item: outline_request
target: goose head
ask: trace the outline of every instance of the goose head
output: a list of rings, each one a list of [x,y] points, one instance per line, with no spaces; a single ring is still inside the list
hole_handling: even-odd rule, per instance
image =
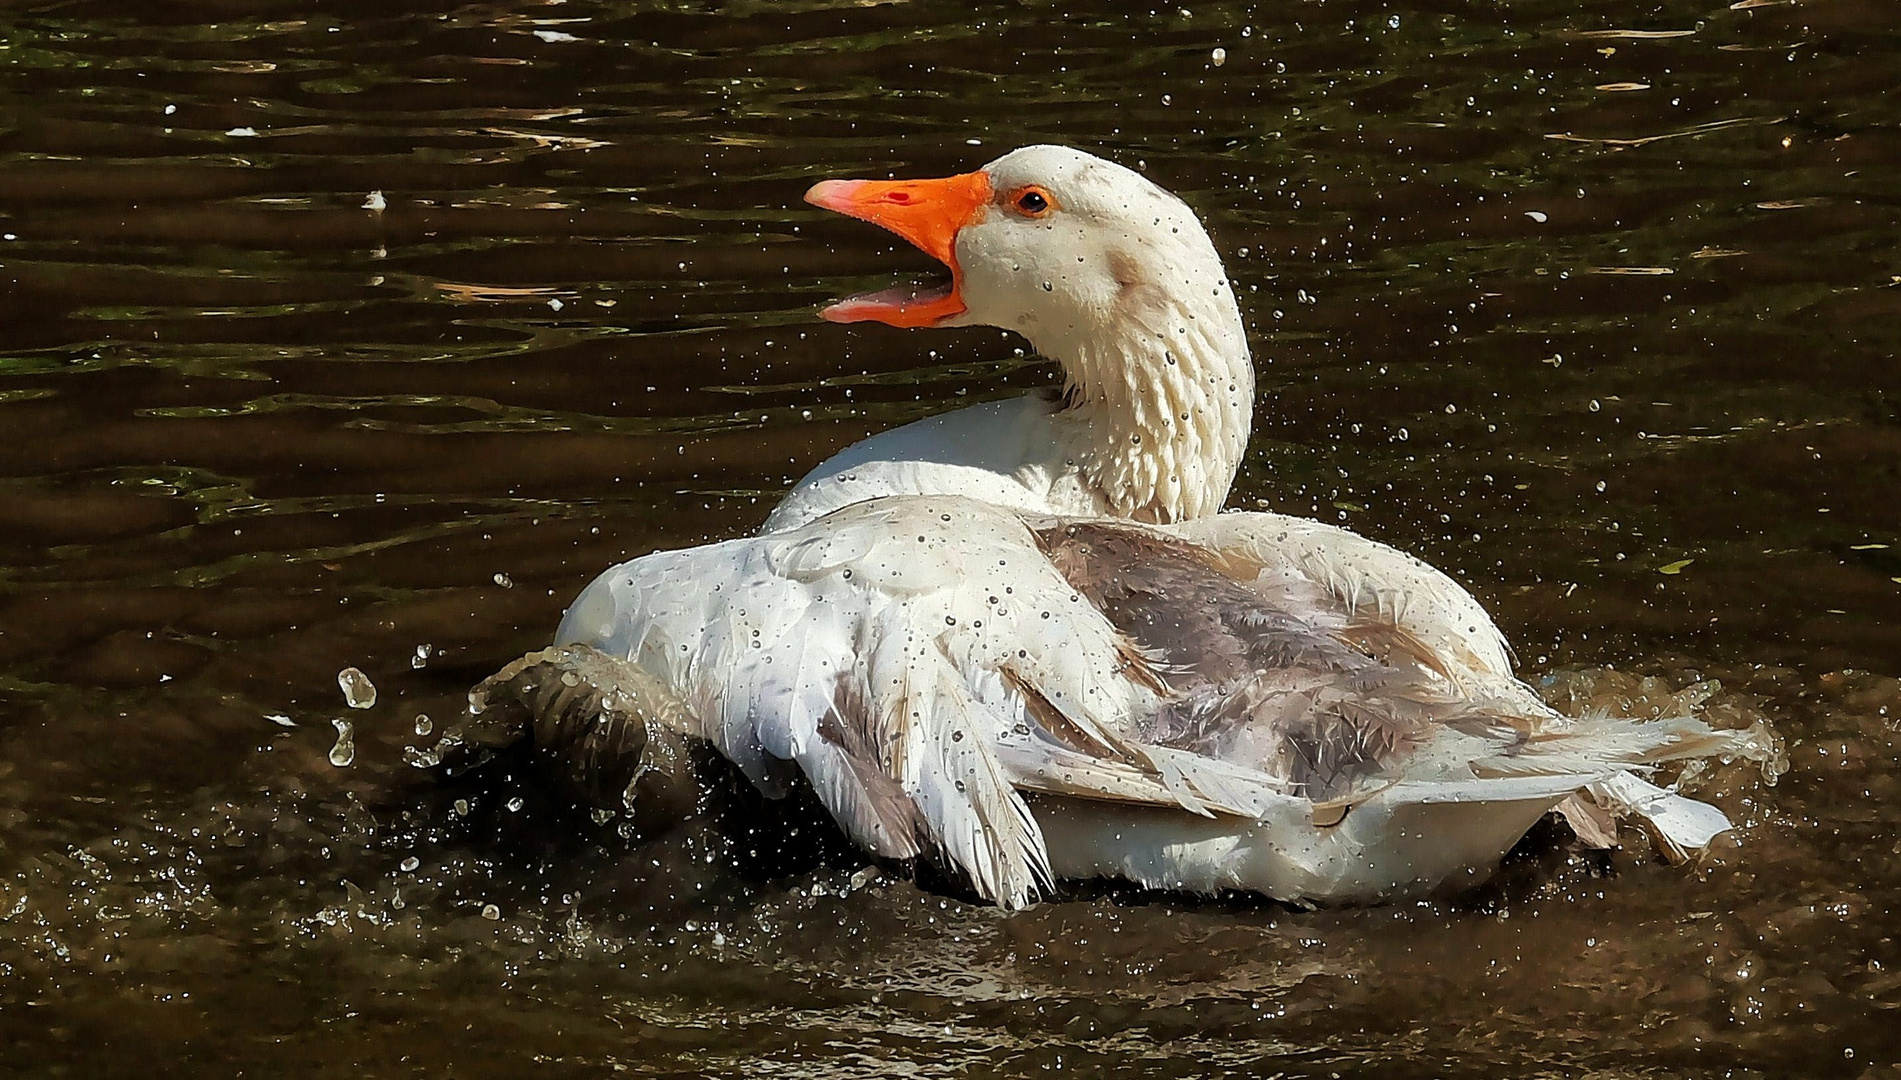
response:
[[[1164,521],[1199,516],[1219,509],[1244,450],[1252,411],[1253,375],[1240,313],[1220,258],[1200,222],[1185,203],[1135,171],[1075,149],[1041,144],[1012,151],[974,172],[927,180],[830,180],[809,189],[807,202],[885,227],[945,265],[950,281],[936,288],[902,287],[852,297],[823,309],[822,317],[835,322],[880,322],[899,327],[995,326],[1020,333],[1042,354],[1062,365],[1066,382],[1057,434],[1065,454],[1115,513]]]
[[[1042,145],[1018,149],[971,173],[928,180],[826,180],[805,194],[809,203],[878,224],[945,264],[951,279],[936,288],[900,287],[853,297],[824,308],[823,317],[834,322],[874,321],[902,327],[990,325],[1020,332],[1049,355],[1063,352],[1051,338],[1087,339],[1152,320],[1169,304],[1223,314],[1234,305],[1220,260],[1202,225],[1184,202],[1131,169],[1069,147]]]

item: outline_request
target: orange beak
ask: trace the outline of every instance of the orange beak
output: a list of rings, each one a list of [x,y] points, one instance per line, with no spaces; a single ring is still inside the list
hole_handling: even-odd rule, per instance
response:
[[[980,171],[938,179],[895,181],[822,181],[804,195],[808,203],[876,224],[893,232],[949,268],[952,279],[948,289],[902,287],[850,298],[826,307],[820,315],[827,320],[841,323],[875,321],[901,327],[933,326],[966,310],[961,294],[962,273],[955,255],[955,239],[960,229],[981,220],[992,194],[989,177]]]

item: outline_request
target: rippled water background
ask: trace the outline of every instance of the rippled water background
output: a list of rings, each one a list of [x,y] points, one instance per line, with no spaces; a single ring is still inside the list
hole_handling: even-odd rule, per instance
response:
[[[1098,1075],[1901,1075],[1901,778],[1901,396],[1901,44],[1888,0],[1421,3],[494,2],[122,4],[10,3],[0,13],[0,1068],[16,1075],[577,1075],[931,1076]],[[1775,787],[1732,777],[1714,795],[1746,827],[1699,867],[1583,857],[1547,837],[1479,895],[1420,905],[1311,912],[1090,888],[1012,918],[862,865],[808,828],[787,848],[733,826],[593,823],[517,776],[445,787],[402,761],[423,713],[439,728],[470,683],[548,636],[565,602],[604,565],[654,548],[746,533],[807,466],[871,429],[1052,378],[996,331],[916,333],[815,323],[814,304],[925,264],[881,235],[798,203],[816,177],[959,172],[1028,141],[1065,141],[1136,164],[1202,211],[1242,286],[1265,391],[1238,502],[1339,519],[1452,570],[1494,607],[1533,676],[1607,663],[1675,685],[1719,677],[1722,708],[1765,711],[1788,739],[1792,771]],[[374,708],[346,710],[335,675],[355,664],[380,688]],[[339,717],[354,728],[354,759],[331,764]]]

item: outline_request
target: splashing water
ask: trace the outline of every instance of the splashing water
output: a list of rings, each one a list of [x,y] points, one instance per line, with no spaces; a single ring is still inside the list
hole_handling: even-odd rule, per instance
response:
[[[349,767],[353,762],[356,754],[353,725],[349,720],[342,718],[333,718],[332,723],[338,734],[337,740],[329,752],[328,759],[333,766],[340,767]]]
[[[368,676],[358,668],[352,666],[341,670],[337,676],[337,682],[349,707],[356,709],[368,709],[375,705],[377,698],[376,688]]]

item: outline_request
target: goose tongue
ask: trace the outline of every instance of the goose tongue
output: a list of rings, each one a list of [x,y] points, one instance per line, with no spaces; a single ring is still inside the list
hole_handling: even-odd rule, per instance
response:
[[[992,193],[988,175],[978,171],[939,179],[895,181],[822,181],[805,193],[806,202],[882,226],[942,263],[951,271],[948,285],[910,285],[854,296],[823,309],[821,317],[834,322],[875,321],[902,327],[934,326],[967,310],[960,294],[962,273],[955,255],[955,238],[960,229],[981,219]]]
[[[826,306],[819,314],[826,320],[837,323],[873,321],[904,327],[929,326],[963,312],[966,308],[952,279],[934,283],[921,282],[855,295]]]

